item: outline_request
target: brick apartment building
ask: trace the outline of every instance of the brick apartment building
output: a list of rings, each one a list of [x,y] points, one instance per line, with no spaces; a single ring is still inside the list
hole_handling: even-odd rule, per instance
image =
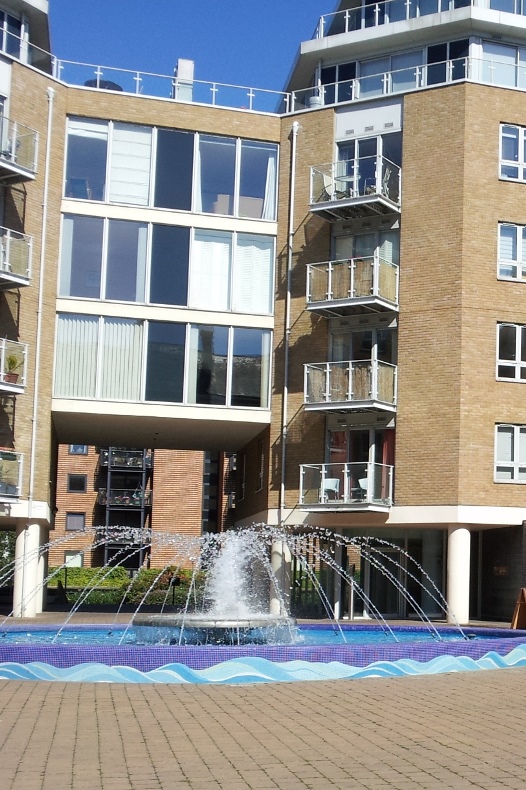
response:
[[[362,558],[362,582],[369,597],[385,615],[407,616],[407,602],[375,567],[375,552],[388,556],[402,586],[408,582],[405,551],[415,557],[463,623],[471,617],[508,619],[525,573],[526,412],[524,405],[526,316],[523,307],[525,230],[526,24],[516,0],[388,0],[376,3],[343,0],[321,18],[311,41],[302,42],[284,93],[238,93],[196,81],[192,62],[180,61],[175,75],[152,81],[151,75],[58,62],[49,52],[46,0],[11,0],[0,13],[0,94],[4,99],[0,178],[3,190],[0,320],[5,338],[1,347],[0,528],[17,531],[14,613],[28,616],[43,607],[34,585],[43,575],[47,556],[40,549],[59,529],[69,506],[55,488],[58,448],[78,444],[102,448],[155,447],[155,470],[164,451],[237,454],[236,527],[261,521],[290,528],[326,527],[348,536],[367,535],[372,540]],[[434,615],[432,601],[416,601]]]
[[[54,567],[66,562],[70,566],[96,566],[115,563],[133,570],[145,566],[161,569],[170,563],[172,557],[169,545],[155,540],[155,536],[176,534],[197,537],[206,532],[219,532],[234,525],[235,469],[234,456],[226,457],[220,453],[156,449],[155,451],[117,448],[97,448],[86,445],[59,445],[56,484],[56,511],[54,519],[53,542],[48,554],[48,564]]]

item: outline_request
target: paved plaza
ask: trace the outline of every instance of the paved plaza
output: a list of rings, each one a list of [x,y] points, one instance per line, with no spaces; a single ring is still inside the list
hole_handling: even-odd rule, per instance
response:
[[[411,790],[418,788],[526,788],[526,669],[519,668],[410,678],[288,683],[233,686],[0,682],[0,790],[171,790],[175,788],[242,790],[250,788],[315,789],[392,788]]]

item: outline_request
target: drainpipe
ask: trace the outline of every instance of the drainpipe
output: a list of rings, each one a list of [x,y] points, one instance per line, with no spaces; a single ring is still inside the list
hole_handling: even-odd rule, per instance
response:
[[[297,137],[300,126],[298,121],[293,121],[290,135],[291,143],[291,170],[289,188],[289,215],[287,253],[287,268],[285,310],[284,364],[281,433],[281,476],[279,500],[278,522],[280,526],[284,527],[286,468],[286,458],[288,423],[288,412],[289,352],[291,325],[290,315],[291,307],[291,290],[292,272],[294,229],[295,179],[296,171]]]

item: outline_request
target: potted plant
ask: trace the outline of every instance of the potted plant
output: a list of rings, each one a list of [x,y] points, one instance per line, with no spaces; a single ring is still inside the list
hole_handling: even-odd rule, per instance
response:
[[[4,366],[4,381],[8,383],[17,383],[19,374],[17,372],[21,365],[21,361],[17,355],[13,354],[9,354],[5,357]]]

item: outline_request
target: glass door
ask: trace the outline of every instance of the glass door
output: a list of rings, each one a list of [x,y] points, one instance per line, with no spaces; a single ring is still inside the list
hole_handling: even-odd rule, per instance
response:
[[[402,618],[406,616],[405,607],[405,600],[396,583],[403,583],[405,572],[403,564],[404,557],[399,549],[388,547],[375,548],[371,547],[364,553],[365,567],[365,592],[372,605],[366,605],[363,612],[366,616],[374,618],[377,611],[385,618]]]

